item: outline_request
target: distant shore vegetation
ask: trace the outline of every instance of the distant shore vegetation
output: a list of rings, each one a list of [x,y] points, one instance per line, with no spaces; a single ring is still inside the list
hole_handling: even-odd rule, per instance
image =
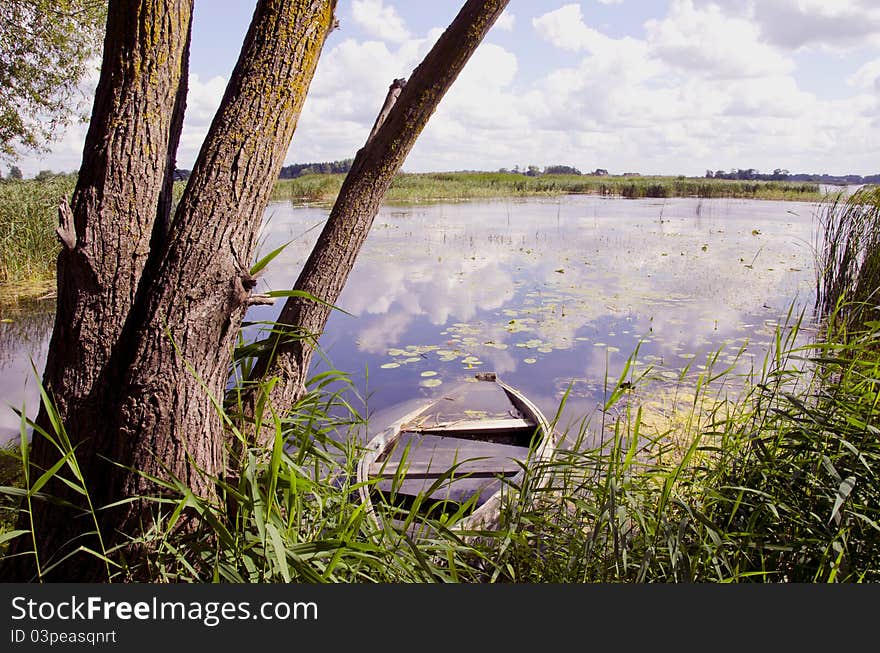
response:
[[[739,198],[773,200],[819,201],[824,197],[819,184],[810,182],[765,181],[761,180],[734,180],[698,177],[589,174],[524,174],[517,172],[463,172],[442,173],[401,173],[395,179],[386,197],[388,202],[439,201],[537,196],[555,196],[569,194],[591,194],[632,199],[684,197],[715,198]],[[311,202],[333,202],[344,180],[344,174],[313,174],[278,181],[272,199]]]

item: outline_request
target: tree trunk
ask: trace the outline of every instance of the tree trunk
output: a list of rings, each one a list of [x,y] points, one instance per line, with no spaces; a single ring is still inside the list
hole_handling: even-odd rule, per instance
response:
[[[98,513],[103,541],[72,540],[90,529],[87,521],[72,518],[72,511],[45,503],[35,510],[37,555],[43,570],[48,560],[62,558],[80,545],[104,549],[149,527],[151,505],[137,498],[158,494],[149,476],[177,480],[198,495],[210,498],[223,468],[224,426],[211,397],[222,397],[229,372],[233,346],[254,285],[248,273],[269,195],[282,165],[327,34],[332,27],[336,0],[260,0],[225,94],[174,217],[168,222],[170,178],[181,124],[192,3],[173,0],[121,0],[110,5],[104,63],[74,203],[76,246],[59,261],[59,308],[44,379],[74,447],[92,505],[98,508],[123,499],[132,500]],[[90,553],[59,566],[49,580],[102,580],[108,574]],[[61,456],[48,440],[35,435],[33,463],[45,469]],[[41,571],[33,565],[14,574],[25,581]],[[39,424],[49,430],[48,412],[43,407]],[[71,230],[60,229],[60,235],[69,242]]]
[[[138,307],[143,311],[124,346],[130,357],[117,402],[117,433],[113,439],[112,458],[157,476],[178,478],[199,496],[211,498],[215,482],[225,471],[223,420],[218,410],[229,377],[233,349],[255,282],[248,273],[268,200],[287,151],[325,39],[333,25],[335,0],[260,0],[238,62],[172,222],[167,246],[150,260]],[[111,496],[137,496],[151,492],[151,484],[139,473],[116,474]],[[133,504],[115,520],[125,529],[137,527],[143,505]]]
[[[186,87],[192,1],[170,0],[110,0],[102,67],[72,206],[71,222],[59,228],[65,245],[59,255],[56,317],[42,381],[76,449],[79,465],[100,479],[105,442],[96,437],[96,425],[103,425],[114,382],[110,371],[122,330],[128,318],[150,250],[160,193],[171,173],[169,153],[176,146],[182,121],[175,119],[174,105],[181,103],[179,90]],[[27,578],[68,552],[72,525],[82,531],[88,528],[68,510],[52,504],[42,504],[34,515],[39,561],[23,555],[21,574]],[[48,439],[34,435],[31,456],[34,472],[50,467],[61,455]],[[52,494],[77,502],[78,496],[60,482],[47,487]],[[37,420],[38,426],[52,433],[47,407],[42,405]],[[64,203],[61,212],[69,215]]]
[[[96,507],[100,542],[94,537],[83,497],[56,481],[43,489],[75,504],[72,508],[44,502],[33,508],[36,556],[27,551],[22,537],[13,542],[19,555],[4,571],[8,580],[105,580],[115,572],[80,545],[102,552],[149,528],[153,506],[144,499],[160,490],[148,477],[179,480],[184,489],[210,499],[224,468],[224,424],[218,410],[230,371],[231,355],[255,282],[249,272],[266,205],[294,131],[326,36],[333,27],[336,0],[259,0],[237,64],[178,208],[169,220],[170,182],[184,105],[192,0],[110,0],[103,65],[72,210],[62,205],[59,235],[66,247],[59,257],[58,309],[43,380],[64,433],[69,437],[91,506]],[[442,97],[508,1],[470,0],[416,71],[367,144],[359,151],[326,227],[296,286],[330,303],[336,301],[388,187]],[[271,405],[283,414],[300,391],[312,352],[282,334],[277,340],[279,357],[259,361],[257,378],[281,371]],[[330,310],[319,303],[294,299],[283,308],[282,322],[316,333],[322,331]],[[61,457],[55,445],[36,432],[32,450],[32,480]],[[49,405],[43,405],[37,425],[51,435],[54,416]],[[22,513],[21,527],[29,529],[28,513]]]
[[[302,295],[291,296],[285,303],[269,345],[255,363],[249,380],[254,383],[276,375],[278,380],[269,391],[268,402],[276,414],[284,414],[302,394],[313,350],[312,344],[325,327],[332,305],[337,301],[387,190],[430,117],[485,35],[508,4],[508,0],[468,0],[459,13],[406,83],[384,121],[378,121],[371,137],[357,154],[321,234],[293,288],[320,299],[321,303]],[[256,389],[248,397],[247,405],[253,418]]]

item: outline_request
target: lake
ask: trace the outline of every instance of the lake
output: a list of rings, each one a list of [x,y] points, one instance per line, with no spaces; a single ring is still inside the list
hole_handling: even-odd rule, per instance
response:
[[[743,372],[760,365],[789,309],[812,311],[815,290],[813,242],[818,205],[813,203],[691,198],[632,200],[586,196],[383,206],[377,218],[320,343],[323,352],[315,357],[313,372],[333,367],[349,373],[371,416],[371,427],[383,425],[399,406],[432,396],[479,371],[493,371],[533,399],[552,419],[565,392],[569,397],[559,424],[564,428],[594,414],[603,401],[607,378],[613,384],[636,347],[641,366],[654,368],[660,380],[677,378],[683,369],[699,374],[709,353],[721,349],[720,360]],[[41,372],[52,325],[53,301],[27,303],[0,323],[0,396],[34,417],[38,400],[30,360]],[[289,243],[260,281],[258,291],[291,287],[318,235],[329,210],[275,201],[267,207],[261,252]],[[5,406],[0,412],[0,440],[17,437],[19,418]],[[248,317],[255,321],[275,318],[278,307],[255,307]]]

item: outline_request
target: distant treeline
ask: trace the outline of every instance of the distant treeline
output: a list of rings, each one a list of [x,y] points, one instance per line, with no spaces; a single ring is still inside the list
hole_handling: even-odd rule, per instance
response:
[[[354,159],[346,159],[337,161],[316,163],[311,163],[293,164],[282,168],[279,175],[279,179],[293,179],[308,174],[334,174],[347,173],[350,169]]]
[[[279,179],[292,179],[309,174],[343,174],[349,172],[354,159],[346,159],[337,161],[314,163],[298,163],[282,167],[279,175]],[[174,181],[180,181],[188,179],[192,170],[182,169],[176,169],[174,175]]]
[[[852,174],[838,175],[807,173],[792,173],[784,169],[776,169],[770,173],[762,173],[756,169],[706,170],[705,178],[744,181],[784,181],[788,182],[839,185],[880,184],[880,174],[864,176]],[[310,174],[346,174],[350,169],[354,159],[346,159],[337,161],[314,163],[299,163],[286,166],[281,169],[278,179],[293,179]],[[542,169],[533,165],[521,169],[516,165],[512,169],[502,168],[497,172],[519,174],[531,177],[538,177],[544,175],[609,176],[609,172],[605,169],[600,168],[588,173],[583,173],[575,167],[566,165],[551,165]],[[187,180],[192,171],[184,169],[176,169],[174,175],[176,181]],[[639,173],[628,172],[615,176],[630,177],[640,177]],[[16,168],[8,177],[15,179],[20,173]],[[53,173],[49,171],[42,171],[39,177],[47,177]],[[482,171],[469,170],[459,172],[478,173]]]
[[[803,173],[792,173],[784,169],[776,169],[771,173],[762,173],[755,169],[735,169],[729,171],[719,170],[715,171],[707,170],[705,176],[707,178],[739,180],[809,182],[823,184],[849,185],[868,184],[880,184],[880,174],[865,176],[851,174],[847,175],[838,175]]]

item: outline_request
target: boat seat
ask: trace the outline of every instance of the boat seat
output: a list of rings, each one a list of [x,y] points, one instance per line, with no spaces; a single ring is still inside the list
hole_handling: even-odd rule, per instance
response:
[[[475,433],[489,431],[516,431],[527,430],[534,431],[537,425],[533,422],[522,418],[502,418],[490,420],[461,420],[424,426],[415,426],[406,429],[414,432],[429,433],[446,433],[450,435],[460,432],[471,432]]]
[[[456,462],[438,460],[418,461],[386,461],[372,463],[369,468],[370,477],[381,478],[393,478],[399,475],[404,475],[408,478],[415,479],[437,479],[447,476],[453,477],[492,478],[496,476],[509,476],[517,473],[522,470],[522,462],[503,456],[490,456],[479,458],[463,458]]]

